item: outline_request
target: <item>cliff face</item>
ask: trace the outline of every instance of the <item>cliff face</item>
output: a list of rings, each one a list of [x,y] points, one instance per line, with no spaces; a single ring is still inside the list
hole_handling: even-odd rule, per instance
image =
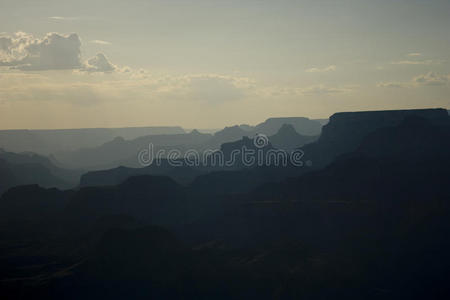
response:
[[[304,146],[305,155],[310,159],[317,162],[316,166],[324,165],[330,162],[337,156],[341,154],[356,150],[364,138],[364,137],[378,129],[388,127],[399,125],[405,118],[416,116],[427,120],[431,123],[437,125],[448,124],[450,121],[449,115],[445,109],[422,109],[418,110],[403,110],[353,112],[337,113],[330,117],[330,122],[322,128],[322,134],[317,142]]]
[[[448,113],[443,109],[422,109],[420,110],[404,110],[382,111],[348,112],[335,114],[330,117],[330,122],[323,127],[320,139],[322,141],[336,143],[339,139],[341,143],[346,142],[355,143],[359,143],[364,136],[373,131],[379,128],[393,126],[400,124],[406,117],[413,116],[417,116],[426,119],[435,124],[441,124],[448,121],[449,119]]]

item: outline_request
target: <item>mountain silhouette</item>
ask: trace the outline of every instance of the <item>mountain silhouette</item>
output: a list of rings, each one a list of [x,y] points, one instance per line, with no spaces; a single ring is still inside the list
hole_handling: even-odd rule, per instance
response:
[[[179,134],[184,133],[182,127],[137,127],[115,128],[92,128],[70,129],[40,130],[0,130],[0,147],[13,152],[21,152],[30,151],[45,155],[62,151],[73,151],[80,148],[95,147],[113,139],[118,136],[128,139],[134,139],[140,136],[164,134]]]
[[[308,143],[315,141],[319,137],[315,136],[305,136],[301,135],[295,131],[295,129],[292,125],[288,124],[284,124],[278,131],[276,134],[269,137],[269,140],[274,147],[280,149],[288,150],[292,150],[300,147]]]
[[[450,293],[447,282],[450,268],[450,214],[448,180],[450,176],[450,121],[446,110],[422,110],[339,113],[330,118],[319,139],[303,146],[306,155],[313,159],[313,165],[259,166],[235,165],[231,168],[172,166],[167,162],[139,169],[122,167],[87,173],[81,178],[81,187],[64,191],[32,185],[17,186],[4,193],[0,199],[0,231],[1,235],[0,280],[1,295],[7,299],[20,297],[40,299],[97,299],[104,296],[113,299],[348,299],[446,299]],[[9,153],[0,159],[0,175],[9,183],[17,180],[12,166],[23,164],[55,164],[50,158],[17,155]],[[242,147],[265,151],[274,150],[271,142],[258,149],[253,138],[244,136],[222,145],[221,150],[228,155]],[[303,138],[292,126],[285,125],[275,134],[286,147]],[[127,139],[116,139],[110,143],[125,144]],[[29,179],[39,173],[29,168]],[[194,131],[188,134],[203,137],[201,133]],[[230,129],[239,134],[240,129]]]
[[[322,133],[316,142],[308,144],[302,147],[305,154],[305,159],[313,162],[315,167],[321,167],[326,165],[338,156],[356,150],[366,135],[380,128],[394,126],[399,124],[407,117],[412,116],[416,116],[424,118],[435,124],[448,124],[450,121],[448,114],[444,109],[420,109],[416,110],[375,111],[360,112],[338,113],[331,116],[328,124],[323,127]]]
[[[302,117],[287,117],[285,118],[270,118],[266,120],[266,121],[255,126],[254,132],[264,134],[269,136],[276,134],[279,129],[285,124],[291,125],[295,130],[297,132],[302,135],[311,136],[319,135],[321,131],[322,125],[317,121]]]
[[[160,150],[164,150],[165,156],[169,150],[177,149],[182,153],[187,150],[192,148],[196,149],[199,145],[203,144],[211,138],[211,134],[202,134],[197,131],[186,134],[156,135],[143,136],[132,140],[126,140],[120,137],[95,148],[86,148],[71,152],[64,152],[56,153],[55,157],[65,165],[74,167],[76,166],[91,169],[100,169],[111,168],[123,165],[131,167],[136,167],[140,166],[137,158],[138,154],[141,150],[148,150],[150,144],[154,146],[155,155]]]
[[[139,220],[144,220],[152,224],[165,225],[171,225],[182,222],[185,214],[185,203],[183,187],[168,177],[144,175],[127,178],[128,179],[116,186],[102,187],[85,187],[76,192],[66,207],[67,219],[80,220],[84,220],[83,222],[92,222],[103,215],[124,214],[132,216]]]
[[[81,172],[78,170],[69,170],[61,168],[55,165],[53,161],[47,157],[31,153],[14,153],[5,151],[0,148],[0,175],[1,177],[0,194],[10,188],[14,186],[30,184],[38,184],[44,187],[71,188],[77,185]]]
[[[173,179],[179,183],[185,185],[190,183],[198,176],[205,173],[207,171],[200,168],[185,166],[173,166],[169,164],[167,160],[162,160],[159,164],[155,162],[155,163],[147,167],[141,168],[133,168],[123,167],[123,166],[107,170],[93,171],[88,172],[82,175],[80,179],[80,187],[93,186],[116,185],[123,182],[129,177],[141,175],[150,175],[167,176]]]

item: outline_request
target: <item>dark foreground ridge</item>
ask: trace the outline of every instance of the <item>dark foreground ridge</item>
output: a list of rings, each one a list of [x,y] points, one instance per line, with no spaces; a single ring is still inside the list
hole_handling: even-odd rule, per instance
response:
[[[121,168],[87,174],[81,188],[66,190],[29,185],[9,189],[0,199],[0,292],[3,299],[139,299],[445,299],[450,296],[448,281],[450,277],[450,188],[450,120],[446,109],[342,113],[334,114],[318,139],[301,147],[314,163],[311,168],[267,166],[226,170],[201,170],[170,167],[133,169]],[[231,149],[243,143],[251,144],[251,138],[242,138],[224,146]],[[281,132],[291,137],[298,136],[288,125]],[[190,179],[180,183],[184,171]]]

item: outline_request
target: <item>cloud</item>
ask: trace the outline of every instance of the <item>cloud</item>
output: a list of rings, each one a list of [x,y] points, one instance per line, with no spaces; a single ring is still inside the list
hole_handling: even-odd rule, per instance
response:
[[[395,61],[390,64],[397,65],[427,65],[438,64],[442,63],[442,61],[428,60],[404,60],[400,61]]]
[[[48,19],[59,21],[70,21],[77,20],[80,18],[76,17],[70,17],[56,16],[47,17],[50,18]]]
[[[385,88],[412,88],[424,86],[444,86],[450,83],[450,75],[443,75],[433,72],[430,72],[414,77],[411,81],[407,82],[386,82],[378,83],[376,87]]]
[[[311,73],[319,73],[335,71],[336,70],[336,66],[335,65],[331,65],[323,68],[319,68],[315,67],[305,70],[306,72]]]
[[[350,92],[353,90],[351,88],[333,87],[328,87],[324,85],[320,84],[322,85],[317,85],[299,89],[298,91],[300,94],[307,95],[321,95],[334,94]]]
[[[102,72],[109,73],[114,71],[118,68],[117,67],[111,63],[103,53],[98,53],[97,55],[87,60],[87,62],[86,62],[81,70],[88,72]]]
[[[106,41],[100,40],[91,40],[90,43],[102,45],[111,45],[111,43]]]
[[[238,100],[244,96],[244,90],[238,86],[236,80],[230,77],[220,76],[204,75],[199,76],[191,77],[187,85],[188,90],[187,94],[189,98],[198,100],[211,102],[216,103]]]
[[[408,87],[408,85],[407,83],[397,82],[381,82],[377,84],[377,87],[384,88],[403,88]]]
[[[417,57],[422,56],[422,54],[417,52],[413,52],[415,53],[410,53],[406,55],[412,57]]]
[[[115,70],[120,70],[116,66],[109,62],[105,55],[100,53],[84,62],[81,57],[81,48],[82,44],[79,36],[75,33],[65,35],[57,33],[48,33],[42,39],[36,38],[29,34],[22,32],[18,32],[11,35],[4,35],[0,36],[0,66],[8,66],[12,68],[25,71],[48,70],[83,70],[89,72],[111,72]]]
[[[450,75],[443,75],[433,72],[428,72],[427,74],[421,75],[418,76],[413,79],[413,82],[419,85],[430,86],[441,86],[450,83]]]
[[[250,95],[253,87],[252,83],[248,78],[244,78],[215,74],[196,74],[181,76],[170,76],[156,79],[149,77],[150,75],[140,69],[136,78],[141,78],[141,82],[146,82],[146,87],[152,87],[155,93],[159,94],[163,98],[167,100],[176,100],[202,102],[215,105],[238,100]]]
[[[16,69],[25,70],[40,70],[63,69],[71,69],[78,68],[81,64],[81,51],[80,53],[81,42],[77,34],[73,33],[68,35],[62,35],[55,33],[49,33],[42,39],[36,39],[25,33],[19,32],[11,36],[2,36],[3,41],[1,50],[2,54],[0,62],[0,66],[10,66]]]
[[[8,76],[0,76],[0,102],[38,101],[60,103],[69,103],[75,105],[94,105],[104,103],[114,103],[126,101],[142,101],[146,103],[164,103],[168,105],[200,105],[209,106],[226,105],[233,102],[247,99],[252,96],[253,83],[248,78],[214,74],[191,74],[182,76],[164,75],[153,75],[144,70],[133,70],[132,73],[147,73],[148,77],[138,79],[124,73],[105,77],[100,74],[94,73],[87,77],[84,72],[75,73],[68,77],[62,76],[58,79],[53,78],[51,74],[21,72],[17,71],[8,73]]]

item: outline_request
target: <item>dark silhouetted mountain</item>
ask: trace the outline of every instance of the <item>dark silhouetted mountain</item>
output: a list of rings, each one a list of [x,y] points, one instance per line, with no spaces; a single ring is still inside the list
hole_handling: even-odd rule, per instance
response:
[[[284,124],[275,135],[269,136],[269,140],[274,147],[280,149],[288,150],[292,150],[300,147],[308,143],[315,141],[319,136],[304,136],[297,133],[292,125],[288,124]]]
[[[329,121],[328,117],[327,119],[312,119],[315,121],[319,122],[322,126],[326,125]]]
[[[220,150],[223,154],[225,162],[234,162],[229,166],[245,166],[249,167],[258,165],[257,156],[258,152],[265,154],[269,149],[274,149],[266,137],[264,135],[261,146],[256,147],[255,142],[255,138],[250,138],[244,135],[240,140],[222,144]],[[245,162],[244,151],[249,150],[254,154],[247,155],[252,159],[247,161],[249,162]]]
[[[408,160],[412,162],[418,159],[428,159],[430,155],[435,159],[442,157],[444,158],[449,156],[448,149],[450,149],[450,122],[446,125],[441,124],[437,125],[428,119],[423,118],[419,116],[408,116],[397,126],[381,128],[371,133],[364,138],[357,150],[358,153],[362,153],[370,157],[393,157],[400,160]]]
[[[140,136],[164,134],[181,134],[185,131],[180,127],[127,127],[125,128],[93,128],[71,129],[41,130],[0,130],[0,147],[15,152],[19,152],[30,151],[46,155],[60,151],[73,151],[80,148],[95,147],[113,139],[118,136],[128,139],[134,139]]]
[[[211,172],[198,177],[185,188],[166,176],[132,176],[116,186],[87,187],[65,192],[33,186],[22,186],[9,190],[0,201],[0,214],[21,217],[12,221],[0,217],[0,288],[3,298],[64,299],[125,299],[418,299],[448,299],[450,294],[448,279],[450,275],[450,192],[448,185],[450,174],[450,125],[446,110],[418,110],[411,111],[347,113],[331,119],[319,141],[306,145],[304,149],[317,149],[317,157],[329,162],[322,168],[307,171],[299,167],[256,167],[237,170]],[[251,138],[241,138],[224,146],[228,151],[253,144]],[[123,179],[120,169],[110,172]],[[2,174],[11,175],[5,168]]]
[[[0,199],[0,214],[2,219],[12,220],[25,222],[26,221],[44,221],[49,218],[53,218],[63,212],[64,208],[73,192],[74,191],[61,191],[55,188],[42,188],[35,184],[31,185],[27,185],[14,187],[5,192]]]
[[[155,152],[162,150],[167,155],[168,151],[173,150],[179,151],[182,155],[187,151],[192,149],[200,152],[207,150],[219,149],[222,144],[240,140],[243,136],[252,137],[258,134],[263,134],[270,135],[274,134],[281,128],[284,123],[292,125],[297,132],[314,132],[318,135],[321,126],[319,122],[310,120],[306,118],[272,118],[254,127],[246,126],[238,126],[226,127],[222,130],[218,131],[213,135],[200,133],[197,129],[187,134],[153,135],[144,136],[131,140],[118,137],[95,148],[85,148],[74,151],[66,151],[55,153],[55,158],[65,166],[72,168],[83,168],[92,170],[97,169],[113,168],[122,165],[129,167],[140,167],[137,157],[137,155],[141,149],[148,149],[150,142],[154,147]]]
[[[11,170],[10,166],[11,165],[2,159],[0,159],[0,195],[5,191],[14,186],[19,185],[18,181],[15,176],[13,171]]]
[[[278,192],[268,191],[277,185],[270,185],[268,189],[262,189],[257,192],[259,198],[269,195],[278,199],[303,200],[301,201],[320,199],[328,201],[336,201],[340,199],[344,201],[382,201],[398,201],[403,200],[408,202],[409,197],[425,200],[433,195],[440,198],[449,193],[442,187],[450,176],[450,124],[443,123],[436,125],[431,120],[414,115],[406,117],[401,123],[395,126],[380,128],[367,135],[354,152],[344,154],[340,156],[326,168],[297,178],[288,180],[274,189]]]
[[[238,126],[245,131],[253,131],[254,127],[251,126],[247,124],[242,124]]]
[[[235,194],[247,192],[255,188],[260,185],[265,181],[258,176],[254,176],[256,172],[252,174],[251,170],[241,170],[237,171],[218,171],[197,177],[189,188],[194,193],[210,195],[214,195]]]
[[[2,183],[0,186],[0,194],[12,187],[20,185],[31,184],[35,183],[45,187],[49,187],[70,188],[75,186],[77,184],[71,184],[56,176],[47,168],[43,165],[32,163],[16,164],[12,164],[0,159],[0,166],[2,179]]]
[[[400,124],[407,116],[418,116],[426,119],[435,124],[448,124],[450,118],[444,109],[421,109],[419,110],[372,111],[362,112],[336,113],[330,117],[330,122],[323,127],[321,135],[317,141],[306,145],[302,148],[305,154],[305,159],[313,162],[315,167],[321,167],[331,162],[335,158],[341,154],[355,151],[366,135],[380,128],[394,126]]]
[[[9,151],[18,152],[31,151],[44,154],[49,154],[51,146],[47,144],[45,140],[39,137],[37,134],[30,130],[0,130],[0,147]]]
[[[152,135],[140,137],[132,140],[126,140],[120,137],[95,148],[86,148],[71,152],[64,152],[56,153],[55,156],[59,161],[65,165],[74,167],[75,166],[90,169],[99,169],[112,168],[121,165],[132,167],[140,167],[138,160],[138,153],[144,149],[149,149],[149,145],[153,144],[155,156],[159,150],[164,150],[165,156],[169,150],[178,150],[182,153],[191,148],[197,149],[199,145],[206,143],[211,138],[211,134],[202,134],[197,131],[192,131],[191,133],[185,134],[159,135]]]
[[[251,135],[251,133],[244,130],[239,126],[235,125],[237,126],[227,127],[226,127],[222,130],[215,133],[213,137],[208,141],[207,140],[207,144],[205,148],[214,149],[218,149],[222,144],[231,142],[242,139],[242,137]]]
[[[264,134],[269,136],[276,134],[279,129],[285,124],[292,125],[296,131],[302,135],[311,136],[319,135],[321,131],[322,126],[320,122],[306,118],[302,117],[286,117],[284,118],[270,118],[266,120],[266,121],[255,126],[254,132]]]
[[[167,176],[173,179],[180,184],[186,185],[190,183],[198,176],[205,173],[207,171],[202,171],[201,169],[187,166],[182,166],[178,167],[168,164],[167,160],[161,160],[160,165],[155,162],[150,166],[142,168],[133,168],[123,167],[123,166],[107,170],[96,171],[92,171],[82,175],[80,181],[80,187],[93,186],[118,185],[128,178],[133,176],[146,175]]]
[[[95,250],[91,263],[101,263],[106,270],[102,270],[107,277],[112,276],[110,272],[114,272],[116,276],[132,277],[137,276],[144,278],[148,278],[148,274],[127,273],[127,271],[136,272],[145,265],[145,269],[152,272],[154,276],[170,278],[175,275],[171,272],[177,272],[181,270],[176,264],[184,264],[187,262],[182,260],[174,261],[175,256],[180,255],[187,250],[181,242],[176,238],[174,234],[163,228],[155,226],[148,226],[130,230],[118,229],[111,229],[105,233],[99,242]],[[134,260],[136,265],[130,265],[129,260]]]
[[[268,136],[277,134],[276,133],[280,130],[283,125],[291,125],[296,131],[302,135],[309,136],[320,135],[322,125],[317,121],[301,117],[290,117],[286,118],[270,118],[263,122],[255,126],[250,126],[246,124],[237,126],[227,127],[220,131],[216,132],[213,138],[208,144],[210,147],[214,146],[218,147],[222,144],[240,140],[243,136],[252,137],[258,134],[263,134]]]
[[[44,187],[55,187],[65,189],[74,187],[78,184],[81,173],[81,171],[75,170],[69,170],[61,168],[55,165],[53,161],[46,157],[32,153],[17,153],[7,152],[1,149],[0,150],[0,160],[3,161],[0,167],[3,174],[13,174],[13,176],[8,179],[4,179],[0,188],[0,194],[12,186],[30,184],[38,184]],[[5,184],[8,180],[9,184]]]
[[[166,299],[195,298],[199,296],[199,289],[205,295],[210,294],[215,300],[220,295],[220,291],[215,291],[211,288],[217,285],[217,275],[206,271],[205,264],[198,264],[199,260],[190,249],[186,247],[176,238],[174,234],[163,228],[155,226],[147,226],[134,229],[111,229],[102,236],[88,259],[73,269],[78,279],[68,288],[71,296],[75,298],[94,299],[100,294],[109,299],[121,299],[131,297],[135,299]],[[117,282],[114,285],[105,283]],[[212,287],[211,282],[215,283]]]
[[[143,220],[150,224],[167,225],[172,225],[184,222],[186,203],[183,189],[184,188],[168,177],[164,177],[144,175],[129,178],[122,183],[116,186],[100,187],[85,187],[78,190],[66,208],[67,218],[80,222],[92,222],[104,215],[124,214],[129,215],[139,220]]]

